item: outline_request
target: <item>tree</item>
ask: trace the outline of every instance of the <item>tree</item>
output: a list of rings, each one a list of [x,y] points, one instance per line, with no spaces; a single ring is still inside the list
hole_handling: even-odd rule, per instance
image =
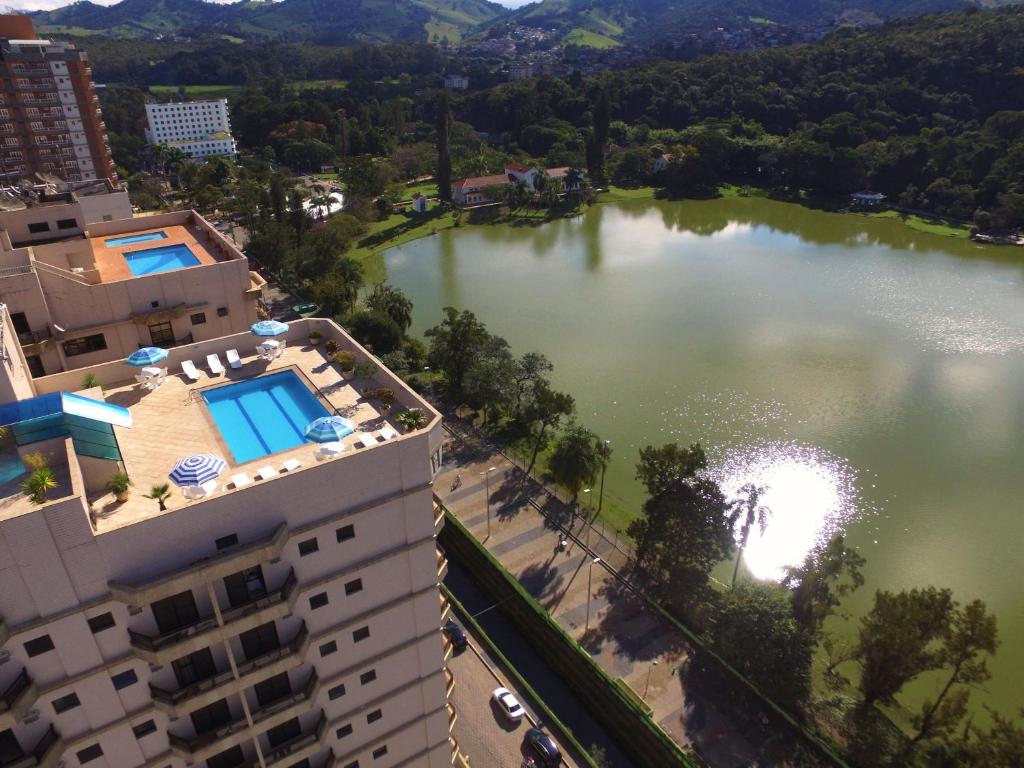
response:
[[[451,183],[452,179],[450,147],[451,121],[451,115],[448,94],[442,91],[438,98],[437,109],[436,139],[437,155],[437,179],[439,196],[442,201],[450,203],[452,199]]]
[[[548,463],[548,469],[553,479],[567,489],[571,495],[571,505],[575,507],[580,491],[584,485],[592,485],[602,464],[597,445],[599,441],[594,433],[584,427],[571,423],[556,442]]]
[[[737,555],[731,581],[731,586],[735,587],[741,560],[749,538],[750,531],[754,524],[758,524],[763,534],[767,525],[767,520],[771,513],[768,508],[759,504],[759,500],[766,489],[749,482],[739,489],[744,498],[736,499],[731,503],[730,516],[730,525],[735,529],[736,522],[740,521],[740,539],[737,551]]]
[[[312,282],[310,286],[314,301],[319,304],[323,313],[335,317],[347,314],[355,306],[363,278],[362,265],[348,257],[338,260],[331,271]]]
[[[810,692],[813,643],[793,618],[787,593],[779,587],[758,582],[745,582],[723,595],[714,616],[712,636],[715,649],[733,666],[749,678],[763,691],[782,704],[791,706],[806,700]]]
[[[896,593],[876,591],[874,606],[862,619],[855,654],[862,670],[860,688],[866,706],[878,701],[890,703],[904,685],[925,672],[936,670],[943,666],[944,658],[941,641],[949,630],[954,606],[950,590],[930,587]]]
[[[487,339],[481,346],[465,378],[463,386],[463,400],[469,406],[483,411],[485,422],[498,413],[507,405],[510,395],[509,381],[513,365],[513,358],[506,339],[490,334]]]
[[[967,764],[981,768],[993,768],[998,765],[1008,768],[1024,768],[1024,728],[1010,719],[992,712],[992,725],[989,731],[983,733],[971,727],[969,735],[977,737],[969,740],[964,750]],[[1018,719],[1024,719],[1024,708],[1018,712]]]
[[[535,387],[533,400],[524,415],[524,420],[531,426],[533,433],[533,443],[531,457],[525,474],[527,478],[534,468],[539,451],[546,446],[548,430],[556,428],[563,419],[571,416],[575,409],[575,402],[571,395],[553,390],[545,381]]]
[[[588,145],[588,171],[595,184],[602,187],[606,182],[604,166],[605,152],[608,140],[610,125],[610,109],[607,91],[602,87],[598,91],[593,104],[593,124]]]
[[[388,315],[400,329],[403,333],[408,330],[412,322],[413,303],[402,290],[386,283],[378,283],[366,301],[369,309]]]
[[[527,352],[515,361],[511,375],[512,386],[512,419],[518,421],[522,415],[524,406],[532,402],[534,389],[540,384],[548,383],[547,375],[553,370],[553,365],[543,354],[534,352]]]
[[[353,335],[361,343],[370,347],[374,353],[379,355],[391,352],[400,347],[403,336],[403,331],[388,314],[373,309],[358,311],[349,317],[346,324]]]
[[[640,449],[640,459],[636,468],[636,478],[644,484],[649,497],[654,497],[671,488],[680,480],[689,480],[697,477],[698,473],[707,468],[707,457],[700,445],[695,443],[686,448],[680,448],[678,444],[672,443],[658,448],[650,446]]]
[[[433,368],[443,373],[451,395],[457,398],[462,396],[465,377],[491,335],[471,311],[464,310],[460,313],[452,307],[444,307],[445,318],[442,323],[427,330],[424,334],[430,343],[428,361]]]
[[[168,482],[163,484],[153,485],[149,493],[142,495],[146,498],[158,501],[160,511],[166,511],[166,502],[172,495]]]
[[[941,652],[941,663],[948,672],[948,677],[934,701],[925,701],[919,713],[913,716],[912,721],[917,731],[908,744],[908,751],[922,740],[938,737],[947,738],[966,714],[969,692],[963,687],[983,684],[991,677],[984,655],[993,655],[998,645],[997,625],[995,616],[988,614],[985,604],[980,600],[976,600],[963,607],[955,606]]]
[[[853,549],[845,547],[843,534],[835,534],[827,543],[815,547],[806,557],[800,566],[789,568],[781,584],[790,590],[795,619],[810,637],[819,638],[825,620],[834,612],[843,597],[863,585],[864,579],[861,570],[866,560]]]

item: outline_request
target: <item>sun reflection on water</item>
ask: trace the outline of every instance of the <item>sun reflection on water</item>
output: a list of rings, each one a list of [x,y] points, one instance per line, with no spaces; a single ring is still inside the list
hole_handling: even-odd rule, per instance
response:
[[[775,441],[762,445],[728,451],[710,472],[728,498],[736,498],[744,485],[750,483],[765,488],[759,502],[770,512],[764,533],[755,525],[751,532],[743,557],[746,568],[757,578],[777,580],[783,576],[786,567],[799,564],[817,542],[844,528],[853,517],[864,512],[858,489],[857,473],[846,461],[818,448],[794,442]]]

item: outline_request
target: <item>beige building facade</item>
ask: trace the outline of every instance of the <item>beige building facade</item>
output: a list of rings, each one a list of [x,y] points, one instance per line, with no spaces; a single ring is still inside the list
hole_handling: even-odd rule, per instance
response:
[[[132,217],[126,192],[112,190],[105,194],[78,196],[73,193],[45,196],[28,206],[0,211],[0,301],[7,305],[16,336],[23,346],[30,373],[36,377],[124,358],[141,346],[169,347],[243,331],[258,319],[256,310],[266,284],[235,245],[193,210]],[[157,260],[166,251],[191,263],[168,262],[169,268]]]
[[[432,503],[432,480],[441,462],[441,417],[383,366],[368,381],[347,380],[307,338],[314,329],[367,363],[376,361],[330,320],[295,321],[282,338],[284,353],[269,362],[253,355],[254,336],[237,334],[175,347],[165,364],[172,375],[156,390],[142,390],[119,361],[39,378],[15,377],[25,364],[22,346],[11,343],[9,318],[3,313],[1,388],[29,406],[48,393],[75,392],[119,414],[111,428],[117,455],[112,460],[85,455],[75,431],[31,441],[22,422],[10,425],[17,443],[0,450],[0,464],[36,451],[47,456],[58,485],[40,505],[22,495],[18,477],[0,486],[0,765],[117,768],[277,766],[284,768],[439,768],[454,764],[458,751],[450,732],[456,715],[447,700],[453,683],[445,665],[451,649],[439,631],[449,608],[437,589],[447,564],[435,541],[443,519]],[[328,411],[347,415],[357,426],[337,457],[325,459],[311,442],[242,462],[234,459],[230,436],[209,409],[202,394],[276,374],[294,375]],[[218,446],[227,463],[214,491],[195,501],[175,491],[164,508],[142,494],[165,479],[175,459]],[[176,375],[182,363],[231,350],[242,352],[242,367],[193,382]],[[104,488],[105,479],[120,468],[134,483],[128,500],[117,502]],[[428,417],[424,426],[401,435],[392,423],[396,412],[417,407]],[[388,409],[367,400],[367,390],[391,388],[396,400]],[[83,371],[102,386],[79,390]]]

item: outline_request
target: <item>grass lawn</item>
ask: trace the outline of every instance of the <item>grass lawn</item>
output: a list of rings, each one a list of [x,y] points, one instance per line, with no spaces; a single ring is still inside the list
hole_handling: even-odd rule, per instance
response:
[[[228,98],[242,91],[243,86],[226,84],[220,85],[185,85],[184,89],[186,97],[221,98]],[[155,95],[176,95],[179,90],[178,86],[166,85],[151,85],[148,90]]]
[[[347,87],[349,81],[345,80],[331,79],[316,80],[290,81],[286,87],[295,94],[304,90],[321,89],[342,89]]]
[[[620,46],[619,41],[607,36],[582,28],[578,27],[571,30],[562,38],[562,45],[574,45],[599,49],[605,49]]]
[[[610,185],[607,192],[602,193],[598,195],[598,203],[612,202],[611,203],[640,199],[654,199],[655,191],[655,187],[623,188]]]
[[[953,223],[937,217],[933,218],[928,218],[913,214],[906,214],[891,210],[870,213],[859,213],[855,214],[874,218],[887,219],[899,219],[907,226],[918,231],[945,236],[967,239],[970,235],[970,227]]]
[[[411,199],[414,194],[418,192],[422,195],[429,197],[436,197],[438,193],[436,182],[422,182],[424,183],[415,184],[405,187],[403,194],[406,200]]]

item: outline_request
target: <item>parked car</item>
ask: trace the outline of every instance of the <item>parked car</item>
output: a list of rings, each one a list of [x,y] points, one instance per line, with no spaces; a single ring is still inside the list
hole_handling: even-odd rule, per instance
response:
[[[455,651],[462,651],[467,647],[468,641],[465,633],[461,627],[450,618],[441,629],[451,643]]]
[[[545,768],[556,768],[561,765],[562,758],[559,750],[552,738],[539,727],[533,727],[526,732],[525,741],[528,749],[535,758],[539,765]]]
[[[493,691],[491,698],[498,706],[507,720],[514,723],[519,721],[525,716],[525,711],[513,694],[507,689],[503,687],[499,687]]]

